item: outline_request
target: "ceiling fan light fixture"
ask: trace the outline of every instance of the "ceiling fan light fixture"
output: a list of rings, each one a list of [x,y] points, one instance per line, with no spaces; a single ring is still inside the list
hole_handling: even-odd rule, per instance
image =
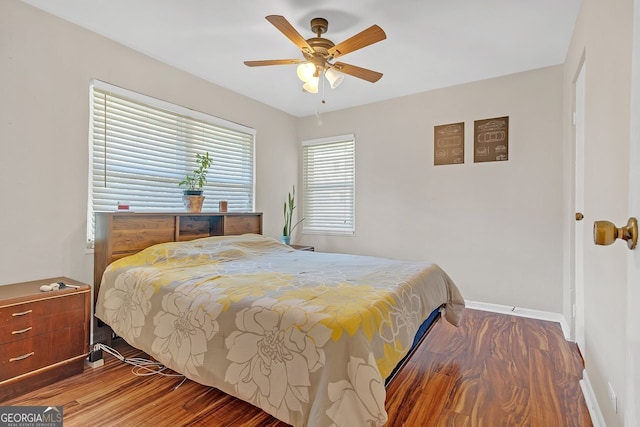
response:
[[[297,72],[298,78],[302,81],[306,83],[310,81],[314,76],[315,71],[316,73],[316,66],[309,62],[300,64],[297,68]]]
[[[318,93],[318,91],[319,77],[312,77],[310,80],[303,85],[303,90],[310,93]]]
[[[328,68],[325,72],[325,76],[326,78],[329,82],[332,89],[336,88],[343,82],[344,78],[344,74],[334,70],[333,68]]]
[[[382,76],[382,73],[356,66],[340,62],[331,62],[336,58],[340,57],[386,39],[386,34],[378,25],[374,25],[337,44],[321,36],[328,30],[328,21],[324,18],[315,18],[311,20],[311,28],[317,37],[305,39],[291,24],[284,16],[276,15],[269,15],[265,18],[278,30],[298,47],[305,59],[280,59],[249,61],[244,61],[245,65],[251,67],[297,64],[297,74],[300,80],[304,83],[303,90],[312,93],[317,93],[321,74],[324,74],[332,89],[336,88],[342,83],[345,74],[373,83],[377,82]],[[324,92],[324,79],[323,84],[323,94]]]

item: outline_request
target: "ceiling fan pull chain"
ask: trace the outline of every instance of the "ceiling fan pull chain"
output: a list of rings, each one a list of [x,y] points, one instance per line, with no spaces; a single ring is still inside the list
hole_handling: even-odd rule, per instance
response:
[[[325,79],[322,78],[322,76],[321,75],[322,84],[322,104],[326,104],[325,97]],[[324,70],[323,72],[320,74],[324,74]]]

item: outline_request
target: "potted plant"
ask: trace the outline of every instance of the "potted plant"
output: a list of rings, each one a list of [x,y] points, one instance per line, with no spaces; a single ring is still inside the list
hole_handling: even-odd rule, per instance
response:
[[[206,182],[206,177],[209,167],[211,166],[212,160],[207,151],[203,156],[201,153],[196,154],[196,162],[198,166],[192,173],[186,176],[184,180],[179,183],[180,187],[186,187],[183,191],[183,200],[186,210],[190,212],[201,212],[204,199],[203,192],[203,187],[207,181]]]
[[[288,200],[284,202],[284,218],[285,222],[281,239],[282,243],[289,245],[290,244],[291,234],[297,225],[301,223],[305,219],[303,218],[301,219],[292,226],[292,220],[293,212],[295,208],[295,184],[293,187],[293,191],[288,193]]]

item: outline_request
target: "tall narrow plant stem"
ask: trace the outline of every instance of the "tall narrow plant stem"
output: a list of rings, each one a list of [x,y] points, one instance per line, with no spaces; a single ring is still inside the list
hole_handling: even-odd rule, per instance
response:
[[[284,202],[284,222],[285,220],[283,231],[283,236],[290,236],[293,229],[297,226],[299,222],[292,226],[292,218],[294,209],[296,208],[295,203],[295,184],[293,187],[293,191],[288,193],[287,201]]]

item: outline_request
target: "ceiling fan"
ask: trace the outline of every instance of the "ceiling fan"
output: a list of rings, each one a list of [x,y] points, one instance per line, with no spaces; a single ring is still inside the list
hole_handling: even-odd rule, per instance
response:
[[[323,18],[313,18],[310,23],[311,29],[317,36],[305,40],[298,32],[283,16],[275,15],[270,15],[265,18],[295,44],[299,47],[305,59],[291,59],[244,61],[244,64],[250,67],[277,65],[299,64],[297,72],[300,79],[305,83],[303,87],[306,91],[316,93],[318,88],[318,80],[321,74],[325,75],[332,88],[337,87],[344,78],[343,73],[374,83],[382,77],[382,73],[341,62],[332,62],[337,58],[357,50],[386,39],[386,34],[379,26],[373,25],[348,39],[336,45],[329,39],[320,36],[328,30],[328,21]]]

